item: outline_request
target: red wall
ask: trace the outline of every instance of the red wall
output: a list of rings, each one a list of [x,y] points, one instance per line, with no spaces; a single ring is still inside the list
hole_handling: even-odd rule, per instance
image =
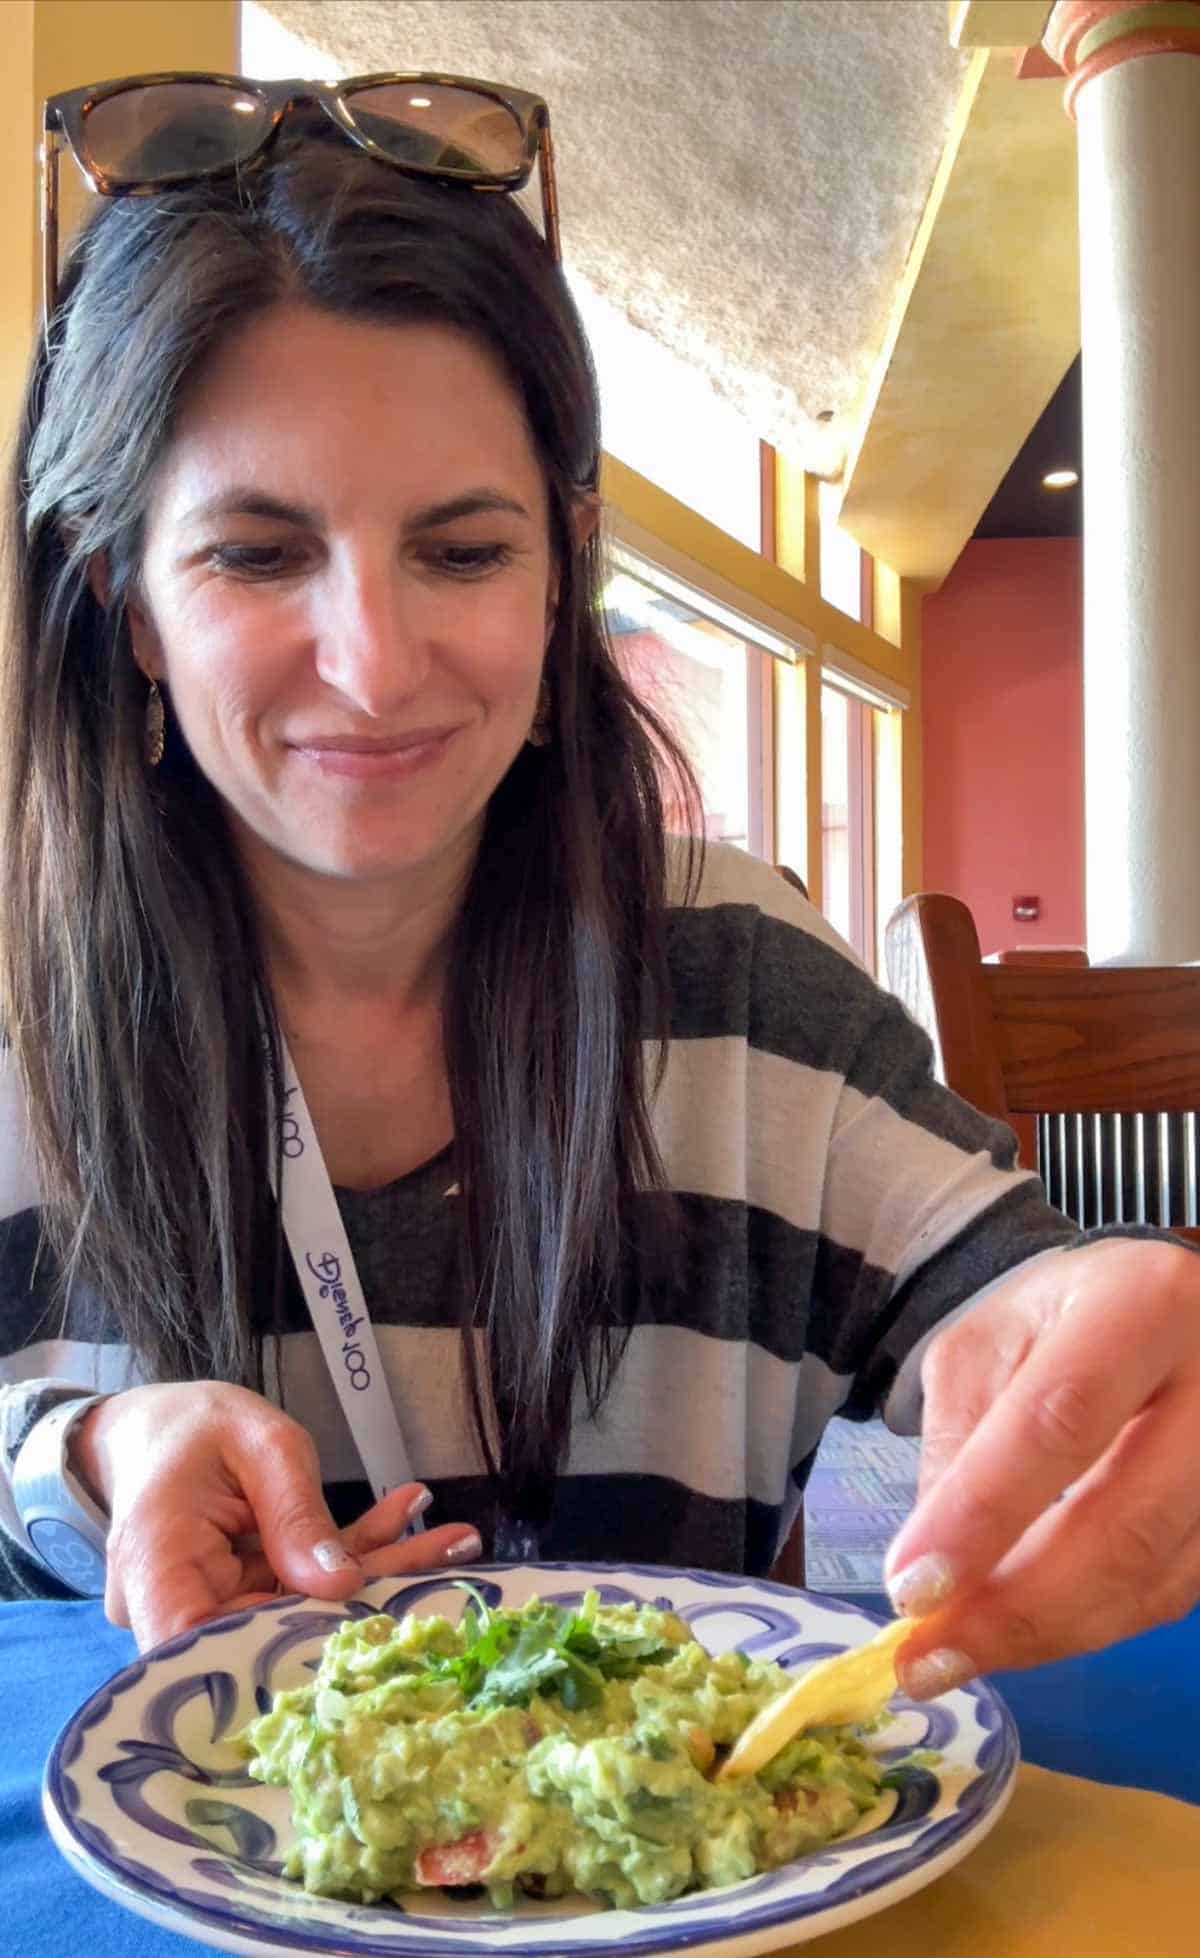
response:
[[[1085,944],[1081,554],[1080,539],[973,540],[939,592],[926,597],[923,608],[923,725],[924,887],[961,896],[975,915],[983,952],[1019,946]],[[1015,894],[1037,894],[1042,918],[1033,924],[1014,923],[1010,905]]]

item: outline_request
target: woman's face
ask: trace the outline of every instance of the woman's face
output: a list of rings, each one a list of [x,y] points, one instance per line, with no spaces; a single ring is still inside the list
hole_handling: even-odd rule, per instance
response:
[[[129,608],[136,656],[145,673],[163,681],[195,760],[229,807],[244,848],[337,879],[376,880],[469,862],[487,802],[529,734],[556,594],[545,484],[520,406],[497,364],[471,339],[448,327],[372,325],[289,304],[248,325],[222,351],[187,406],[153,488],[139,594]]]

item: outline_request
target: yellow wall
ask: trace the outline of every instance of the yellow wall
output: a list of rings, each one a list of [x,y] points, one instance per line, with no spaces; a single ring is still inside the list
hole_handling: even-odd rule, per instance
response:
[[[823,778],[821,705],[821,657],[819,647],[788,675],[781,675],[777,691],[785,710],[777,750],[777,774],[791,775],[786,791],[794,804],[799,789],[806,803],[804,856],[800,865],[813,903],[819,908],[824,902],[822,832]],[[776,553],[780,567],[808,588],[820,590],[820,500],[818,479],[785,457],[776,454]]]
[[[1011,50],[981,48],[971,56],[935,179],[892,307],[891,320],[861,407],[843,478],[841,523],[863,547],[903,573],[936,586],[946,577],[1039,415],[1080,348],[1076,130],[1063,109],[1061,79],[1018,80]],[[977,31],[1014,32],[984,4]]]
[[[885,737],[900,749],[888,756],[886,765],[893,774],[898,767],[901,783],[902,827],[901,895],[909,895],[922,889],[922,873],[921,602],[925,588],[914,580],[900,577],[889,567],[876,559],[873,566],[873,618],[882,637],[904,650],[908,664],[911,704]]]
[[[174,69],[238,70],[238,0],[69,0],[0,0],[0,50],[10,93],[0,158],[0,259],[7,273],[0,287],[0,424],[7,438],[14,425],[40,298],[39,177],[37,158],[41,135],[41,108],[46,96],[64,89],[132,73]],[[83,208],[83,194],[73,161],[64,157],[59,167],[66,223]]]
[[[0,244],[5,275],[0,281],[0,419],[6,432],[12,425],[27,366],[30,330],[35,308],[35,232],[34,158],[37,140],[33,100],[34,48],[34,0],[9,0],[0,10],[0,65],[9,90],[9,111],[0,121]]]

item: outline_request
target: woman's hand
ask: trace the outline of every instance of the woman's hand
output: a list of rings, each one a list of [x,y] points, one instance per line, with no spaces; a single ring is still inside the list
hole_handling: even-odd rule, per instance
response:
[[[142,1650],[217,1616],[267,1600],[281,1588],[331,1600],[347,1598],[370,1577],[403,1573],[466,1560],[480,1553],[479,1536],[466,1525],[445,1525],[400,1543],[396,1540],[429,1499],[421,1484],[408,1484],[391,1492],[347,1529],[338,1533],[324,1501],[315,1446],[302,1426],[247,1389],[204,1382],[138,1387],[100,1402],[83,1417],[72,1439],[72,1461],[111,1514],[105,1608],[111,1622],[131,1627]]]
[[[1032,1665],[1094,1650],[1186,1613],[1200,1598],[1200,1257],[1169,1243],[1113,1239],[1038,1259],[932,1341],[923,1365],[924,1434],[918,1505],[890,1547],[887,1584],[897,1609],[919,1615],[938,1609],[902,1648],[901,1683],[917,1697],[930,1697],[981,1671]]]

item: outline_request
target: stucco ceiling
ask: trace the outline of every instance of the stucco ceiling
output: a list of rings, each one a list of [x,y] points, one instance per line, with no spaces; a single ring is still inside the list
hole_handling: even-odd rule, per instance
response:
[[[949,46],[945,0],[266,0],[268,12],[321,56],[323,73],[423,67],[492,77],[543,93],[551,105],[567,261],[611,302],[706,373],[762,434],[821,475],[837,475],[947,133],[966,58]]]

